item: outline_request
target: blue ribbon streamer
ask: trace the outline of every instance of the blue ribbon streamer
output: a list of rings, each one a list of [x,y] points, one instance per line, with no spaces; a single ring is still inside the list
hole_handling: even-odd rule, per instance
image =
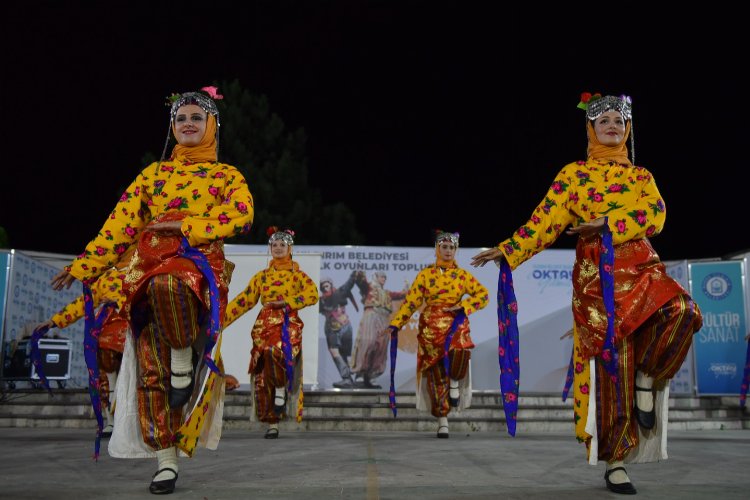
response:
[[[574,353],[575,347],[573,347],[570,358],[569,365],[564,386],[562,393],[562,401],[565,402],[569,393],[574,377]]]
[[[284,361],[287,380],[287,389],[290,395],[291,393],[293,384],[294,370],[294,363],[291,343],[289,331],[289,320],[288,305],[284,310],[281,339],[282,347],[282,351],[285,359]]]
[[[498,341],[498,356],[500,371],[500,385],[503,398],[503,403],[508,431],[511,436],[515,436],[517,419],[519,378],[520,378],[519,345],[519,332],[517,322],[517,304],[514,289],[511,269],[504,258],[501,263],[498,281],[497,299],[498,327],[499,332]]]
[[[452,340],[454,334],[459,326],[463,323],[466,318],[465,310],[461,309],[456,315],[446,336],[444,344],[444,353],[443,362],[445,370],[446,377],[450,378],[450,365],[449,350]]]
[[[609,374],[613,377],[617,377],[618,373],[618,355],[617,348],[615,344],[615,331],[614,270],[614,252],[612,240],[612,234],[607,222],[608,218],[605,217],[605,221],[602,232],[602,239],[599,263],[600,280],[604,305],[607,318],[607,329],[605,338],[600,356],[604,367]]]
[[[196,266],[208,283],[210,305],[209,309],[210,315],[210,321],[209,328],[206,333],[208,338],[205,345],[203,359],[207,367],[212,371],[223,377],[223,375],[213,360],[211,353],[216,343],[221,326],[219,292],[213,271],[205,255],[197,249],[190,246],[187,239],[183,237],[181,244],[178,250],[178,255],[191,260]]]
[[[104,321],[116,304],[109,302],[103,305],[98,314],[95,315],[92,292],[88,285],[84,282],[83,287],[85,324],[84,331],[84,357],[88,373],[88,389],[92,406],[97,422],[97,431],[94,448],[94,460],[98,459],[100,452],[100,445],[103,428],[103,419],[101,406],[99,372],[97,356],[99,348],[98,344],[99,336]]]
[[[49,328],[48,326],[40,326],[33,331],[30,341],[30,358],[41,383],[48,391],[51,396],[54,396],[49,385],[49,382],[44,373],[42,364],[41,352],[39,348],[39,340],[48,332]]]
[[[748,343],[746,354],[746,361],[745,365],[743,378],[740,391],[740,407],[744,408],[746,404],[746,397],[750,383],[750,340]]]
[[[398,329],[390,325],[390,378],[389,401],[390,407],[393,413],[395,419],[397,415],[397,412],[395,390],[395,374],[398,343]]]

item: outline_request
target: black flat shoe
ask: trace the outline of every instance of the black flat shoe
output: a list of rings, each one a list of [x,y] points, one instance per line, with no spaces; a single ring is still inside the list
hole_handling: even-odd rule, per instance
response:
[[[287,396],[285,391],[283,399],[277,396],[274,396],[274,413],[279,416],[286,412],[286,402]],[[278,404],[280,400],[282,404]]]
[[[611,491],[615,493],[622,494],[636,494],[637,492],[631,482],[621,483],[612,483],[609,479],[609,475],[614,472],[620,470],[627,473],[624,467],[616,467],[606,471],[604,476],[607,488]]]
[[[268,428],[264,436],[265,439],[277,439],[279,435],[279,429],[275,428]]]
[[[652,410],[647,412],[640,409],[637,403],[637,393],[634,401],[635,417],[641,427],[648,430],[653,429],[655,426],[656,417],[655,406],[655,401],[652,402],[653,406]],[[635,388],[636,391],[646,391],[652,393],[652,400],[653,398],[653,390],[650,388],[643,388],[636,385]]]
[[[448,426],[439,426],[437,434],[437,437],[445,439],[449,438],[449,430]]]
[[[150,493],[155,494],[170,494],[174,491],[178,474],[171,468],[167,467],[157,471],[152,477],[155,477],[162,472],[166,471],[170,471],[174,473],[174,478],[165,480],[156,481],[152,480],[149,489]]]
[[[459,405],[459,398],[455,398],[449,397],[449,405],[454,408],[457,408]]]
[[[175,388],[170,385],[169,400],[169,404],[170,408],[180,408],[188,402],[192,394],[195,381],[192,372],[185,374],[172,374],[176,376],[190,376],[190,382],[188,386],[184,388]]]
[[[113,426],[109,423],[108,425],[104,427],[101,437],[104,439],[110,438],[112,435],[113,430]]]

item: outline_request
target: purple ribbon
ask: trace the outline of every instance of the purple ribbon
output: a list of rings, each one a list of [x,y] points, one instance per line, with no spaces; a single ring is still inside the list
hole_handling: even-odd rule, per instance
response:
[[[511,436],[515,436],[516,429],[518,402],[518,393],[520,373],[519,352],[519,332],[517,322],[518,308],[513,286],[512,271],[504,258],[500,266],[497,295],[498,331],[498,356],[500,371],[500,385],[503,398],[503,403],[508,431]]]
[[[444,353],[443,362],[445,370],[446,377],[450,378],[450,365],[449,350],[452,340],[453,336],[460,325],[465,321],[466,317],[465,311],[462,308],[457,314],[454,319],[448,332],[444,344]]]
[[[88,389],[92,406],[97,422],[97,431],[94,448],[94,459],[98,460],[100,452],[100,445],[103,428],[103,419],[101,407],[99,372],[97,356],[99,348],[98,341],[104,319],[108,316],[110,312],[117,304],[110,302],[103,305],[98,314],[94,313],[93,297],[90,287],[84,282],[83,287],[85,325],[84,330],[84,357],[88,373]]]
[[[389,401],[390,407],[393,413],[394,418],[396,418],[397,414],[395,391],[395,374],[398,343],[398,329],[392,326],[389,326],[390,332],[390,378]]]
[[[36,373],[39,377],[41,384],[47,389],[51,396],[53,396],[53,394],[48,381],[43,371],[41,352],[38,345],[40,339],[48,332],[49,328],[48,326],[40,326],[33,331],[30,341],[30,358],[33,364]]]
[[[569,365],[564,386],[562,393],[562,401],[565,402],[567,398],[570,389],[574,378],[574,354],[575,346],[571,352]]]
[[[177,254],[192,261],[207,281],[209,289],[209,295],[210,305],[209,309],[210,315],[210,320],[209,327],[206,333],[208,338],[205,345],[203,359],[208,368],[222,377],[223,375],[213,360],[211,353],[216,343],[221,326],[219,292],[213,271],[205,255],[195,248],[191,247],[186,238],[183,237]]]
[[[617,416],[623,415],[623,407],[619,387],[620,383],[618,373],[618,352],[615,342],[615,311],[614,288],[614,251],[611,231],[608,224],[608,216],[605,220],[602,231],[599,264],[599,270],[603,301],[607,318],[607,330],[600,357],[603,366],[615,384],[617,397]]]
[[[284,361],[287,380],[287,389],[291,395],[294,373],[294,363],[291,343],[289,331],[289,306],[287,305],[284,309],[284,314],[283,318],[281,339],[282,347],[282,351],[285,359]]]
[[[614,251],[612,241],[612,235],[607,222],[608,218],[605,217],[605,221],[602,232],[602,241],[600,250],[599,267],[601,285],[604,305],[607,318],[607,328],[606,335],[600,356],[604,367],[611,376],[616,378],[618,374],[618,355],[615,343],[614,316],[615,312],[614,289]]]
[[[746,355],[746,361],[745,365],[743,378],[740,390],[740,407],[744,408],[746,403],[746,397],[750,383],[750,342],[749,340]]]

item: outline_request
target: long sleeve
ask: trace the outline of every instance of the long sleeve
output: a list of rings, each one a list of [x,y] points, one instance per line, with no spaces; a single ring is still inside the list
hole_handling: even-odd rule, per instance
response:
[[[122,271],[115,268],[111,268],[96,280],[90,287],[93,301],[94,309],[104,303],[111,302],[117,304],[117,308],[121,307],[125,300],[125,296],[122,289]],[[71,302],[51,318],[57,327],[62,329],[74,323],[85,315],[83,294]]]
[[[290,308],[298,310],[310,306],[314,305],[319,301],[318,289],[316,284],[307,274],[300,270],[293,273],[290,293],[286,300]]]
[[[498,247],[503,253],[511,268],[514,269],[524,262],[549,246],[556,240],[565,228],[575,220],[574,214],[567,208],[573,193],[569,189],[574,183],[570,166],[568,165],[559,172],[542,201],[535,208],[529,220],[515,231],[511,237],[500,243]]]
[[[464,281],[464,290],[467,295],[461,302],[462,308],[467,316],[486,307],[489,302],[489,290],[483,285],[472,275],[464,270],[463,283]]]
[[[605,187],[605,193],[610,194],[612,190],[616,191],[624,189],[632,190],[633,198],[629,203],[619,202],[614,204],[615,208],[607,213],[609,226],[613,236],[613,244],[618,244],[628,241],[656,235],[662,231],[666,220],[666,210],[665,205],[651,174],[644,167],[634,167],[628,176],[621,182],[615,182]]]
[[[392,319],[390,325],[399,329],[410,320],[413,314],[417,311],[424,301],[427,288],[425,282],[427,268],[420,272],[412,283],[401,306]]]
[[[252,277],[245,289],[241,292],[227,305],[223,327],[226,328],[245,313],[253,308],[257,303],[260,297],[260,284],[263,270]]]

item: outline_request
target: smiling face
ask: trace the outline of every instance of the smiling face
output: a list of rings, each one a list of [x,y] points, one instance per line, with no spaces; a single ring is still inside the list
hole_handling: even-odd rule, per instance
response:
[[[609,111],[604,113],[595,120],[594,125],[594,129],[596,137],[600,144],[607,146],[618,146],[623,140],[626,128],[626,123],[621,114],[616,111]]]
[[[180,145],[188,147],[197,146],[201,141],[205,135],[207,124],[207,114],[199,105],[190,104],[179,107],[175,115],[174,122],[174,132],[176,140]]]
[[[456,250],[456,246],[452,242],[448,241],[441,241],[437,247],[437,251],[440,258],[444,261],[450,261],[454,259]]]
[[[283,258],[289,255],[290,248],[284,240],[280,239],[275,239],[269,244],[272,257],[277,258]]]

